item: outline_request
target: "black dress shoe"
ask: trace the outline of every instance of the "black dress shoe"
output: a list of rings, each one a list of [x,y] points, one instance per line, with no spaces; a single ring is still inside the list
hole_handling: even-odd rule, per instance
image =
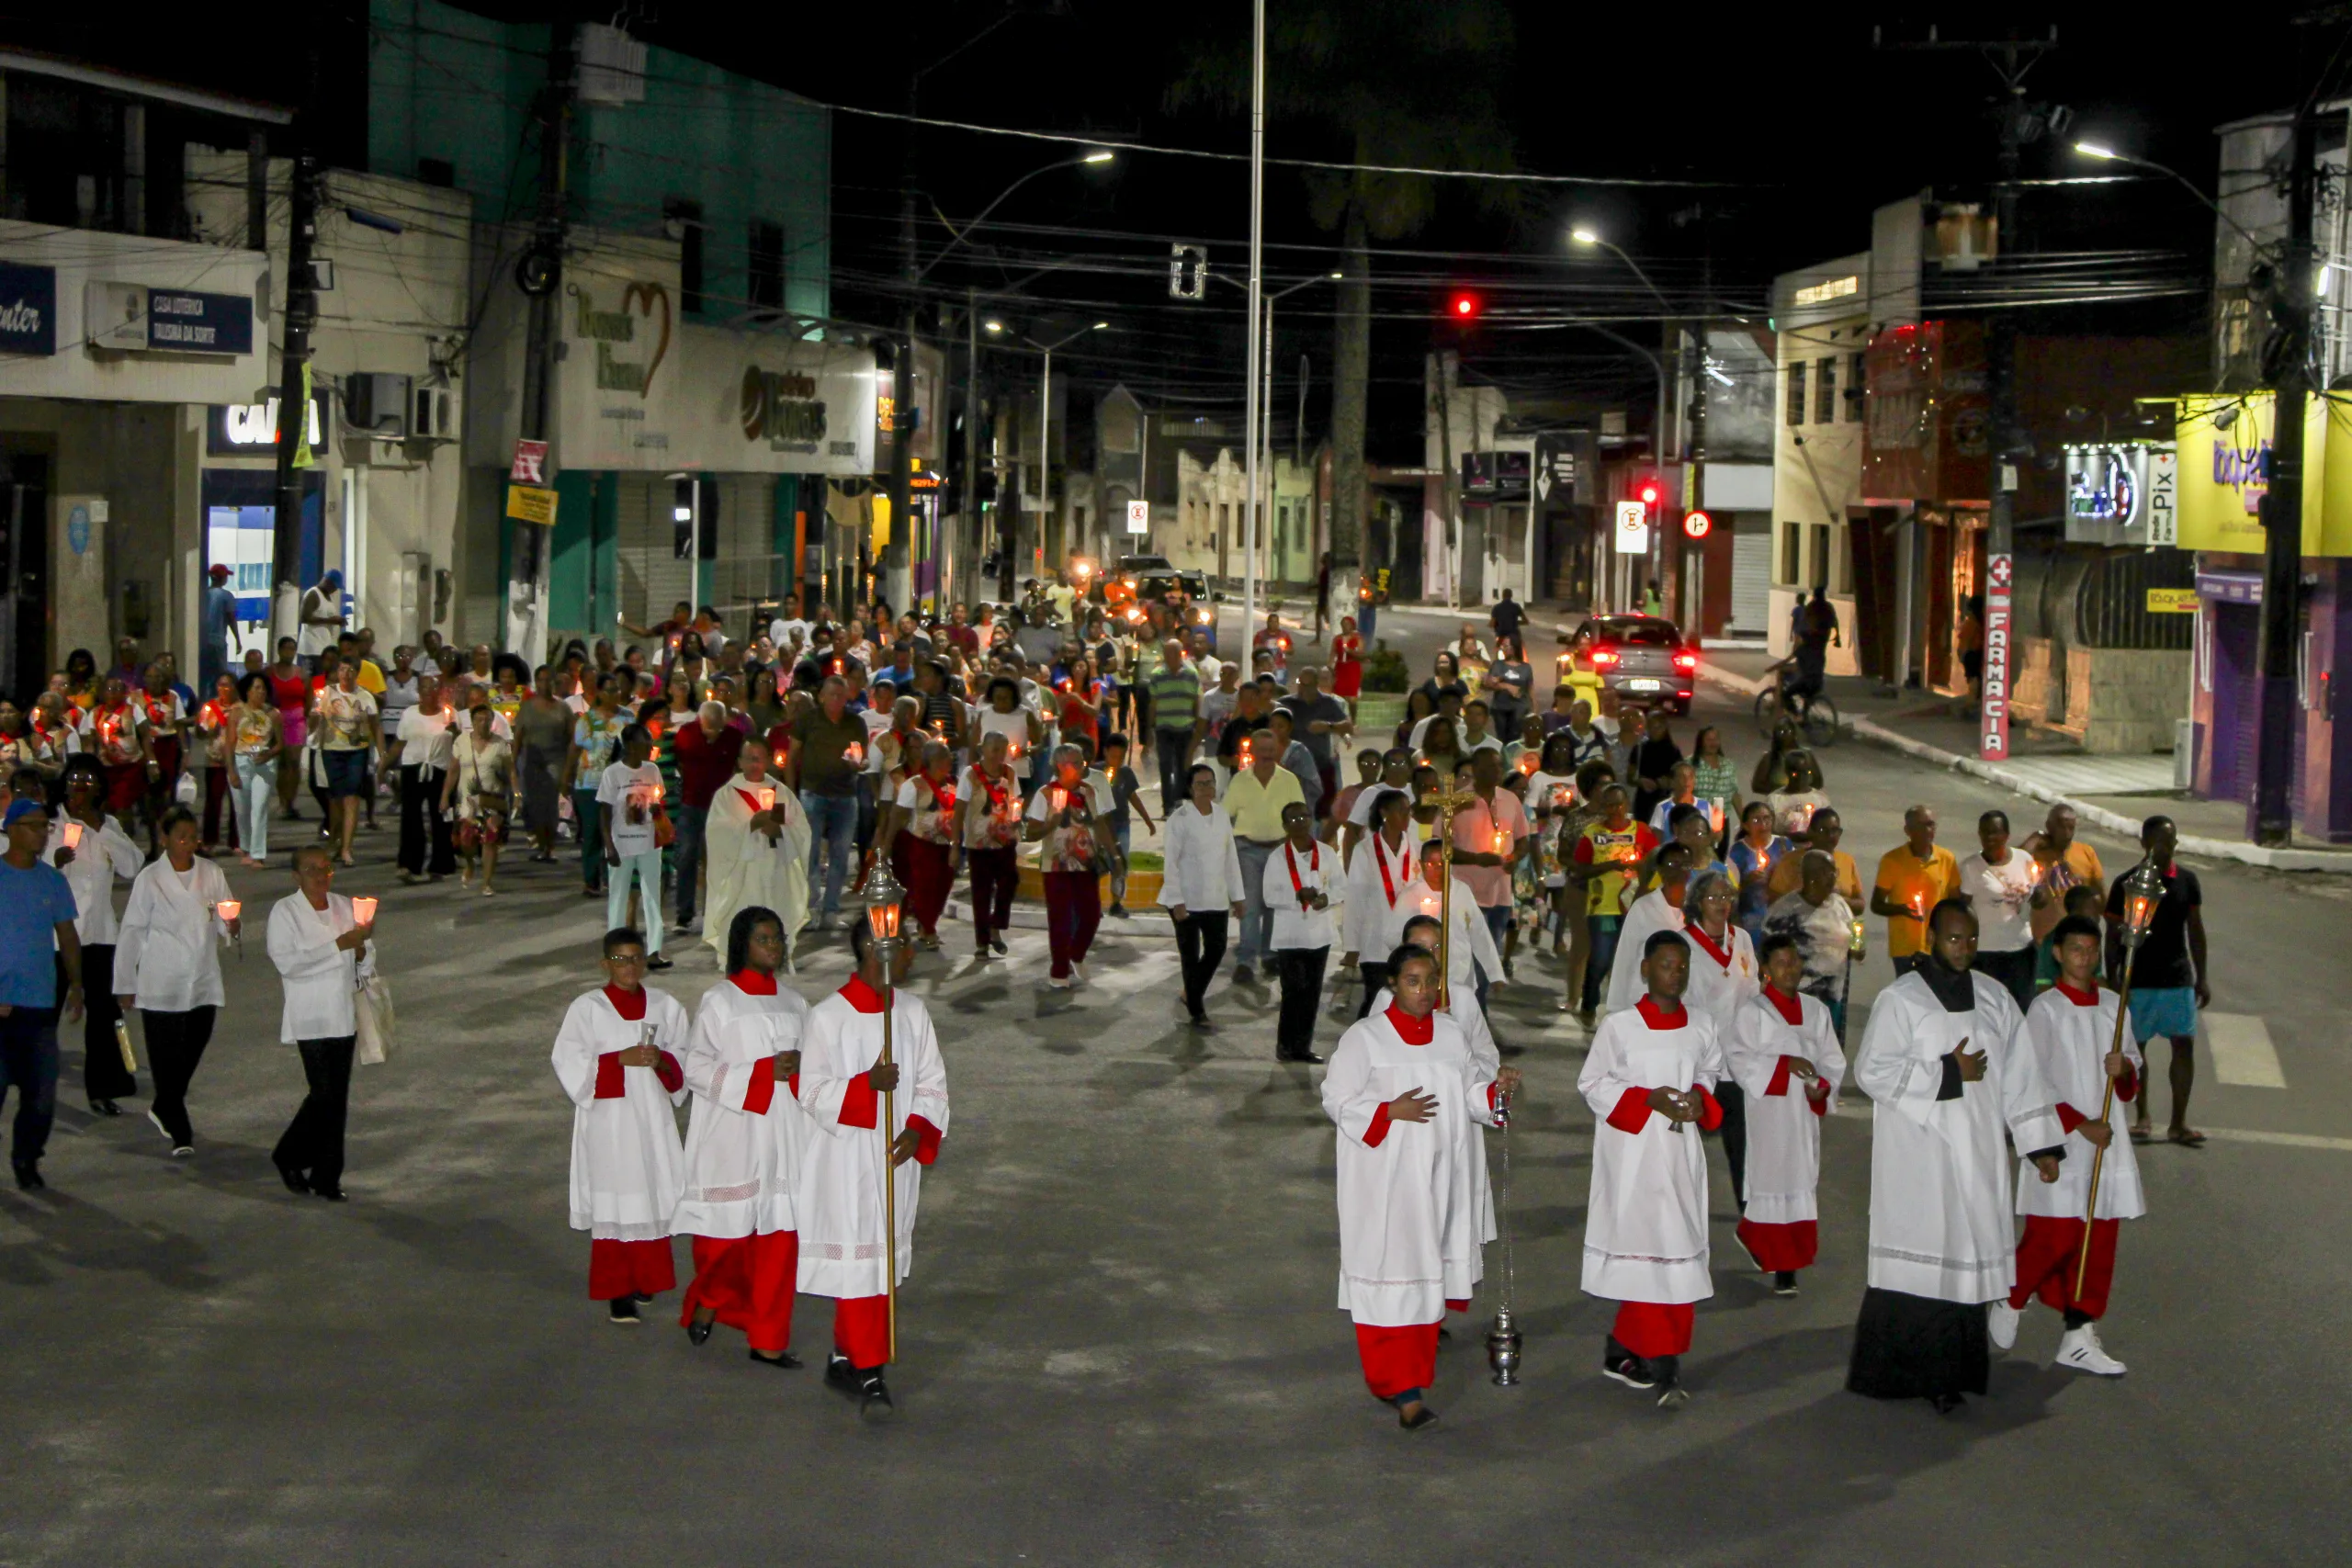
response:
[[[614,1325],[635,1325],[641,1322],[634,1297],[625,1296],[612,1299],[608,1304],[609,1319]]]
[[[665,971],[674,966],[674,962],[658,954],[647,961],[646,966],[649,971]]]
[[[1439,1419],[1438,1413],[1423,1401],[1399,1410],[1399,1425],[1406,1431],[1418,1431],[1431,1426]]]
[[[881,1370],[877,1368],[862,1375],[858,1390],[861,1416],[869,1418],[886,1418],[895,1414],[895,1405],[888,1391]]]
[[[787,1350],[778,1353],[772,1357],[752,1349],[748,1357],[756,1363],[779,1370],[793,1371],[801,1370],[804,1365],[803,1361]]]
[[[120,1109],[115,1100],[109,1098],[94,1098],[89,1100],[89,1109],[95,1114],[107,1117],[119,1117],[121,1113]]]
[[[277,1168],[283,1182],[289,1191],[299,1195],[311,1193],[312,1189],[308,1178],[301,1170],[279,1163]]]
[[[20,1190],[34,1191],[46,1190],[47,1185],[36,1165],[17,1165],[13,1168],[17,1184]]]
[[[689,1321],[685,1326],[685,1332],[691,1345],[697,1348],[706,1344],[711,1337],[717,1320],[713,1319],[707,1322]]]
[[[848,1395],[854,1395],[858,1392],[861,1381],[855,1370],[846,1357],[835,1352],[829,1358],[824,1373],[824,1380],[827,1386]]]
[[[311,1189],[312,1194],[323,1200],[333,1202],[343,1202],[347,1201],[347,1194],[338,1186],[333,1187],[314,1187]]]
[[[1278,1053],[1277,1061],[1304,1065],[1314,1065],[1322,1063],[1325,1059],[1322,1055],[1309,1051],[1291,1053]]]

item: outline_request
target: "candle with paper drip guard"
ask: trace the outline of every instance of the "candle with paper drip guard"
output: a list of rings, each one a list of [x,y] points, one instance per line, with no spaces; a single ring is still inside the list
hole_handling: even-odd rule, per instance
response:
[[[229,928],[232,943],[241,963],[243,954],[241,931],[236,925],[242,911],[242,901],[233,899],[218,900],[213,906],[213,914]]]
[[[62,848],[71,851],[78,851],[85,832],[85,825],[77,821],[69,821],[62,825]]]
[[[373,926],[380,902],[374,897],[352,897],[351,904],[355,924],[360,926]]]

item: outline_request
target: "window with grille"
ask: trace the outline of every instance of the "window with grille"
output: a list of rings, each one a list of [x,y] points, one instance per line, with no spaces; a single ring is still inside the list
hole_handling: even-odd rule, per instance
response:
[[[1776,580],[1781,586],[1795,586],[1802,582],[1803,525],[1791,522],[1781,525],[1782,546]]]
[[[1786,423],[1791,426],[1798,426],[1804,423],[1806,404],[1806,386],[1807,366],[1803,362],[1792,362],[1787,367]]]
[[[1837,360],[1833,356],[1819,358],[1815,367],[1815,383],[1814,403],[1814,422],[1819,423],[1830,423],[1836,422]]]

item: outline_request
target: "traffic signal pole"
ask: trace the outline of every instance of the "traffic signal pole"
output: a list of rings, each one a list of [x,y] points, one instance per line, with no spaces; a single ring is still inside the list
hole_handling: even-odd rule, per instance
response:
[[[2294,736],[2300,718],[2294,670],[2301,615],[2303,470],[2306,459],[2305,417],[2310,388],[2317,125],[2312,106],[2300,108],[2291,131],[2287,241],[2278,271],[2277,329],[2266,348],[2266,378],[2275,389],[2275,414],[2267,485],[2259,505],[2267,535],[2257,660],[2259,695],[2256,788],[2249,810],[2249,835],[2258,845],[2285,846],[2292,836]]]

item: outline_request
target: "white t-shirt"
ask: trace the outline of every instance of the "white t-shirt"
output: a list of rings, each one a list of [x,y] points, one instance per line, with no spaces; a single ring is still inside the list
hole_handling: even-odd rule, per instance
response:
[[[796,637],[800,644],[806,645],[810,633],[810,624],[806,619],[779,617],[771,622],[768,631],[770,642],[781,652],[786,649],[788,639]]]
[[[2031,858],[2013,847],[2002,865],[1990,865],[1981,852],[1963,858],[1959,864],[1961,895],[1968,899],[1979,923],[1979,951],[2010,953],[2031,946],[2030,900],[2035,886]]]
[[[401,747],[401,764],[444,773],[450,768],[454,746],[453,714],[446,704],[436,713],[427,714],[420,707],[412,706],[401,715],[395,738]]]
[[[329,595],[315,586],[302,594],[300,601],[301,624],[298,631],[298,654],[303,657],[313,657],[336,646],[341,627],[341,594]],[[332,612],[335,617],[332,624],[311,624],[310,616]]]
[[[655,851],[654,814],[663,798],[663,783],[659,770],[650,761],[633,768],[624,761],[616,761],[605,767],[597,793],[599,804],[608,808],[606,816],[613,848],[625,861]]]

